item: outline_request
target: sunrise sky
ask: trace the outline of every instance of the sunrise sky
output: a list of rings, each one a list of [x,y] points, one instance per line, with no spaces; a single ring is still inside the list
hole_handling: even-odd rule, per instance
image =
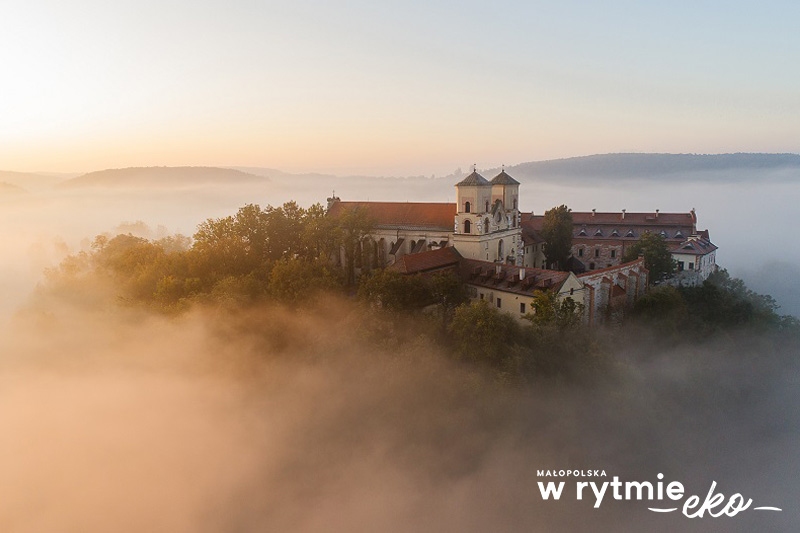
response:
[[[800,2],[596,2],[350,1],[89,1],[1,1],[0,6],[0,170],[79,172],[111,167],[163,165],[231,165],[272,167],[290,171],[384,174],[445,174],[476,161],[481,166],[607,152],[800,152]]]

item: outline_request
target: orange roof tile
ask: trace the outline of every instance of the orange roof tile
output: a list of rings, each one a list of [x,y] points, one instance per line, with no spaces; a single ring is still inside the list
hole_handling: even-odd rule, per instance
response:
[[[462,259],[459,264],[459,271],[463,281],[469,284],[524,295],[532,295],[541,290],[559,290],[569,276],[569,272],[558,271],[534,268],[529,268],[470,259]],[[525,273],[524,279],[520,280],[519,276],[523,269]],[[496,273],[499,266],[500,274]]]
[[[454,217],[457,212],[455,203],[390,202],[348,202],[336,201],[329,210],[328,215],[335,217],[340,215],[345,209],[362,208],[367,210],[370,217],[374,219],[377,226],[390,227],[407,227],[433,229],[449,231],[453,231]]]
[[[445,268],[456,266],[462,258],[456,249],[452,247],[443,248],[414,254],[407,254],[402,256],[389,268],[405,274],[411,274],[428,272]]]

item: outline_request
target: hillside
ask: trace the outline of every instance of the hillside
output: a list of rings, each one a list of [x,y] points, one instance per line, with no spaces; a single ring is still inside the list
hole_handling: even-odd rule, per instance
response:
[[[748,153],[722,154],[654,154],[620,153],[596,155],[522,163],[508,168],[509,173],[518,179],[529,180],[565,179],[572,181],[590,180],[596,178],[619,180],[631,180],[650,179],[668,176],[670,180],[735,181],[745,181],[753,178],[795,181],[800,180],[800,154],[770,154]]]
[[[211,185],[256,184],[269,182],[268,178],[232,169],[211,167],[134,167],[121,169],[110,169],[92,172],[59,183],[59,187],[70,188],[138,188],[142,187],[151,188],[178,188]]]
[[[64,179],[57,175],[50,175],[35,173],[8,171],[4,171],[0,170],[0,182],[19,187],[31,191],[46,189],[51,187]]]
[[[8,196],[21,194],[25,194],[28,192],[23,188],[16,185],[4,182],[0,182],[0,196]]]

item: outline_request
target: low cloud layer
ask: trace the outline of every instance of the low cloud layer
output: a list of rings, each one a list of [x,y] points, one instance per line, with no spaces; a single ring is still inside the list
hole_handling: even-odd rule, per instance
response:
[[[413,320],[383,325],[350,304],[323,300],[311,312],[262,307],[234,312],[200,308],[182,317],[165,318],[118,307],[103,295],[91,305],[75,305],[40,292],[39,299],[15,317],[0,339],[0,414],[4,435],[0,442],[0,529],[7,531],[468,531],[677,531],[789,531],[798,518],[798,400],[796,346],[765,354],[766,338],[731,339],[679,352],[653,353],[632,345],[619,354],[619,373],[594,389],[538,384],[520,387],[499,385],[493,374],[450,361],[420,333],[425,327]],[[574,479],[568,479],[562,501],[542,501],[537,486],[539,469],[602,469],[625,480],[655,480],[660,471],[703,499],[713,479],[727,496],[739,491],[759,505],[775,505],[784,512],[746,511],[735,518],[690,520],[678,514],[658,515],[647,510],[648,502],[606,501],[596,510],[591,499],[575,501]]]

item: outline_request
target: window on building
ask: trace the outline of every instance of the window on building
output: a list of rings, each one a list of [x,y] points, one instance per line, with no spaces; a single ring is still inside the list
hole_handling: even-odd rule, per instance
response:
[[[626,235],[626,237],[635,237],[633,230],[629,230]]]
[[[484,295],[485,294],[481,293],[479,295],[480,300],[483,300],[484,299]]]
[[[614,229],[611,234],[611,236],[615,237],[619,237],[619,233],[617,229]]]
[[[470,220],[466,220],[464,223],[464,232],[467,234],[471,233],[471,222]]]
[[[575,289],[574,288],[570,288],[570,296],[573,296],[574,294]]]
[[[484,231],[485,233],[489,233],[490,229],[490,224],[489,219],[487,216],[484,220]]]
[[[592,261],[589,265],[589,269],[592,270],[596,269],[595,268],[595,263],[593,262]]]
[[[499,308],[501,308],[501,300],[502,299],[498,298],[496,300],[496,306]]]
[[[685,266],[684,262],[682,261],[678,261],[678,270],[679,272],[684,270]]]
[[[578,234],[580,236],[586,236],[587,234],[587,233],[585,229],[586,228],[582,228]]]
[[[601,229],[597,229],[594,234],[594,236],[603,236],[602,230]]]
[[[471,205],[469,201],[465,202],[465,211],[466,213],[470,213],[471,209]]]
[[[524,303],[520,303],[520,313],[523,314],[526,312],[526,304]]]
[[[689,270],[694,270],[694,264],[693,262],[689,262],[688,266],[689,268]]]
[[[517,200],[516,197],[513,201],[513,209],[517,210]]]
[[[595,248],[594,252],[596,253],[594,255],[596,258],[600,256],[600,250],[599,248]]]
[[[583,257],[584,253],[584,249],[583,248],[579,248],[578,252],[578,256],[581,257]]]
[[[485,203],[485,212],[489,212],[489,208],[490,204],[488,200]]]
[[[616,256],[616,250],[613,250],[613,248],[610,252],[610,256],[611,258],[615,258]]]

